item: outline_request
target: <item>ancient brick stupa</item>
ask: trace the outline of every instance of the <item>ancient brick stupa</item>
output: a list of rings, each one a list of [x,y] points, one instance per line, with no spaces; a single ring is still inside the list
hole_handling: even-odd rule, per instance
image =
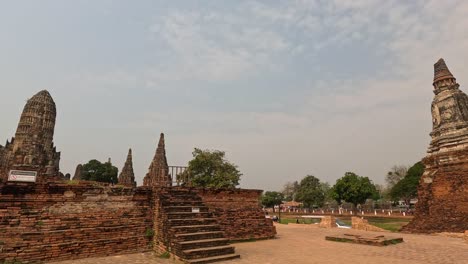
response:
[[[122,170],[118,178],[118,183],[125,186],[132,187],[136,187],[135,175],[134,174],[132,156],[132,151],[130,148],[129,150],[126,161]]]
[[[83,168],[82,164],[78,164],[75,170],[75,171],[74,175],[72,179],[75,180],[82,180],[82,176]]]
[[[157,149],[155,155],[149,168],[149,171],[144,178],[143,186],[162,187],[167,187],[172,185],[172,180],[169,174],[168,175],[169,170],[165,150],[165,146],[164,135],[165,134],[161,133]]]
[[[0,146],[0,180],[7,181],[9,170],[19,170],[36,171],[38,174],[38,181],[59,179],[59,170],[60,152],[57,152],[53,143],[53,139],[56,116],[56,106],[54,101],[48,91],[44,90],[38,93],[28,100],[23,110],[15,135],[10,142],[7,141],[5,146]]]
[[[434,66],[435,75],[433,84],[435,96],[432,105],[433,129],[430,134],[432,138],[427,155],[423,160],[425,170],[421,178],[418,194],[418,201],[414,219],[404,229],[408,231],[423,232],[460,232],[468,230],[468,96],[460,90],[455,78],[449,70],[442,58]]]

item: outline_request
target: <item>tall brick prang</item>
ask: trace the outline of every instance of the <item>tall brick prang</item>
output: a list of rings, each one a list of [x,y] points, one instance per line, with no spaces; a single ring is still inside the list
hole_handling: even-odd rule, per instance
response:
[[[130,148],[129,150],[126,161],[122,170],[119,176],[118,181],[119,184],[130,187],[136,187],[135,175],[134,174],[132,156],[132,151]]]
[[[0,146],[0,181],[7,181],[9,170],[28,170],[37,172],[39,181],[46,181],[58,179],[60,174],[59,172],[60,152],[57,152],[53,142],[54,131],[56,118],[56,106],[54,101],[48,91],[44,90],[38,93],[28,100],[24,108],[14,137],[6,143],[5,147]]]
[[[427,155],[423,160],[425,170],[421,178],[418,194],[418,200],[414,220],[403,229],[408,231],[421,232],[462,232],[468,229],[468,96],[460,90],[455,78],[449,70],[442,58],[434,66],[434,80],[433,84],[435,96],[432,103],[433,130],[430,134],[432,138]]]
[[[166,156],[164,135],[165,134],[161,133],[157,149],[154,157],[151,164],[150,163],[149,171],[144,178],[144,186],[161,187],[167,187],[172,185],[172,180],[169,174],[169,169]]]

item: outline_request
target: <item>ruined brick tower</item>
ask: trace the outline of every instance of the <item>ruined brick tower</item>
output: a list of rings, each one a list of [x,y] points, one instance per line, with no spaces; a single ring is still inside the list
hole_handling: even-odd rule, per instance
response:
[[[423,160],[425,170],[421,178],[418,194],[415,217],[404,229],[409,231],[422,232],[460,232],[468,230],[468,96],[460,90],[455,78],[449,70],[442,58],[434,66],[434,80],[433,84],[435,96],[432,105],[433,130],[430,134],[432,138],[427,155]]]
[[[7,141],[5,147],[0,146],[0,180],[7,181],[9,171],[13,169],[22,170],[34,171],[38,172],[38,180],[51,180],[59,178],[59,170],[60,152],[57,152],[53,143],[53,139],[56,116],[56,105],[48,91],[44,90],[38,93],[28,100],[23,110],[15,135],[10,142]]]
[[[135,177],[133,167],[132,155],[132,151],[130,148],[127,157],[127,159],[121,172],[119,176],[118,181],[119,184],[131,187],[136,187]]]
[[[149,168],[149,171],[144,178],[143,186],[162,187],[167,187],[172,185],[172,181],[171,176],[167,173],[169,173],[168,163],[166,158],[165,147],[164,135],[165,134],[161,133],[157,149],[155,155]]]

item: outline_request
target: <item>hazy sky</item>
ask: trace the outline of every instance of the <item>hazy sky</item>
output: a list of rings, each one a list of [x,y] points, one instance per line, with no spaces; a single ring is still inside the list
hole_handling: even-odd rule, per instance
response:
[[[395,164],[413,164],[424,156],[430,140],[433,64],[442,56],[464,91],[468,85],[468,1],[368,1],[364,0],[288,1],[110,1],[0,1],[0,144],[13,136],[23,107],[27,99],[40,90],[49,89],[57,105],[58,111],[54,143],[62,153],[61,170],[73,174],[77,164],[93,159],[104,161],[110,156],[116,166],[121,170],[129,147],[133,149],[135,174],[140,185],[154,155],[160,131],[166,133],[166,148],[169,165],[186,165],[194,147],[225,150],[228,159],[238,165],[242,173],[241,187],[279,190],[286,181],[300,180],[309,173],[332,184],[348,170],[370,178],[377,183],[383,183],[386,172]]]

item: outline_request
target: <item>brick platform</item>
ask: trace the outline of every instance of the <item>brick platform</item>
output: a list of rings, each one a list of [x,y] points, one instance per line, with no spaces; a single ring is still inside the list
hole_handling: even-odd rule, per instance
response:
[[[66,184],[13,184],[9,183],[0,187],[0,242],[3,248],[0,254],[0,262],[17,260],[23,263],[80,258],[147,251],[149,247],[150,238],[146,234],[147,230],[151,230],[152,220],[150,212],[151,206],[151,191],[143,189],[119,188],[112,188],[89,183],[82,183],[78,185]]]
[[[208,207],[211,212],[217,217],[222,229],[230,240],[240,240],[259,239],[274,238],[276,234],[276,230],[271,219],[265,218],[265,214],[260,206],[259,200],[262,190],[230,189],[194,189]]]

